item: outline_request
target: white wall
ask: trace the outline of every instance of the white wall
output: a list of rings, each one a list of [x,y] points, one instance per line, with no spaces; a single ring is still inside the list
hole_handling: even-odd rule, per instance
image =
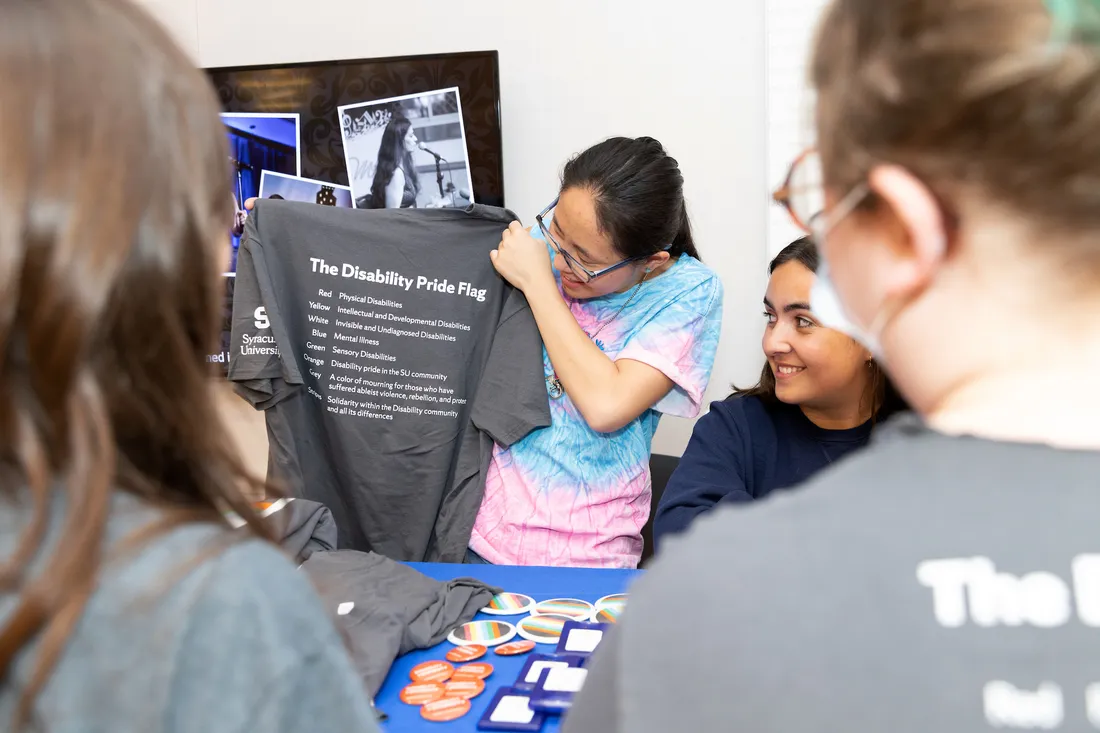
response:
[[[792,161],[807,147],[814,143],[812,112],[812,97],[808,85],[808,62],[815,29],[821,14],[827,4],[826,0],[767,0],[765,20],[766,30],[766,86],[767,154],[766,167],[769,192],[781,185]],[[769,211],[767,229],[768,252],[773,256],[789,243],[804,234],[793,223],[782,206],[772,206]]]
[[[660,139],[680,162],[687,181],[687,195],[703,259],[721,275],[726,294],[724,331],[710,393],[715,399],[726,395],[730,381],[750,382],[761,366],[759,303],[765,286],[767,194],[765,167],[764,62],[764,2],[715,3],[711,0],[556,0],[477,0],[470,2],[367,0],[140,0],[160,16],[203,67],[496,49],[500,55],[506,203],[527,221],[554,196],[560,167],[570,155],[609,135],[649,135]],[[690,434],[691,422],[665,418],[654,445],[656,452],[680,454]]]

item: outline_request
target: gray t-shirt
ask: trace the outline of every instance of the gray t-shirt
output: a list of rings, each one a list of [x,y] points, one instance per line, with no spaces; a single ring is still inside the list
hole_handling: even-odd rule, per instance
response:
[[[565,731],[814,731],[820,733],[971,731],[1001,729],[1094,730],[1100,723],[1100,453],[938,435],[906,415],[883,427],[867,449],[831,467],[796,491],[777,492],[764,502],[721,510],[700,519],[686,537],[669,539],[651,570],[633,587],[623,621],[600,649]]]
[[[257,540],[231,541],[228,529],[214,524],[188,524],[161,535],[102,570],[99,582],[34,708],[32,729],[59,733],[300,733],[304,731],[378,731],[369,698],[332,623],[309,581],[276,548]],[[114,498],[105,547],[110,547],[161,516],[131,496],[120,495]],[[0,686],[0,729],[8,730],[20,695],[39,660],[36,642],[22,650],[13,670]],[[0,498],[0,561],[7,562],[31,516],[25,507]],[[17,600],[13,594],[0,595],[0,627],[6,624]],[[55,521],[51,535],[56,538],[60,523]]]
[[[346,210],[301,203],[260,201],[250,216],[238,260],[229,376],[245,399],[266,412],[272,476],[288,484],[290,493],[328,505],[336,520],[340,548],[374,551],[397,560],[462,561],[481,499],[493,442],[507,446],[551,420],[542,369],[542,343],[525,298],[495,273],[489,256],[514,213],[477,205],[465,210]]]
[[[374,553],[342,550],[315,552],[300,568],[310,577],[322,598],[337,616],[337,626],[345,639],[353,662],[369,692],[378,694],[396,658],[411,651],[433,647],[443,642],[454,628],[473,619],[502,590],[472,578],[456,578],[445,583],[432,579],[410,566]]]

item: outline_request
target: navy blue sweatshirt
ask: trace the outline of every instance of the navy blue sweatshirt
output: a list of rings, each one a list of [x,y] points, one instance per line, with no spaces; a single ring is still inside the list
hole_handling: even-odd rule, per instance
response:
[[[827,430],[814,425],[797,406],[763,400],[757,397],[736,395],[723,401],[713,403],[709,413],[697,422],[691,439],[659,502],[653,530],[655,545],[659,548],[662,538],[685,530],[698,515],[721,503],[749,502],[765,496],[773,490],[799,484],[827,465],[868,442],[872,421],[851,429]]]

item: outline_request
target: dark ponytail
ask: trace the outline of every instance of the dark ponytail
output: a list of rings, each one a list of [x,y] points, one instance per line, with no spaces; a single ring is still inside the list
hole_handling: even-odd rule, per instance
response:
[[[681,208],[678,231],[672,241],[672,246],[669,252],[673,258],[677,257],[682,254],[686,254],[698,260],[701,260],[694,243],[690,221],[685,203]]]
[[[593,193],[599,227],[608,235],[617,251],[625,258],[640,258],[655,254],[670,246],[669,252],[673,258],[685,254],[698,259],[683,194],[683,177],[676,162],[656,139],[646,137],[634,138],[616,137],[597,144],[572,158],[564,167],[561,189],[584,188]]]

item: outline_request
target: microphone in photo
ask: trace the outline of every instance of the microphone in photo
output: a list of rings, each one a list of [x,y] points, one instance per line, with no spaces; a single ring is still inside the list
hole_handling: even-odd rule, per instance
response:
[[[417,143],[417,147],[422,151],[427,153],[433,156],[436,160],[443,161],[447,160],[437,153],[428,148],[422,143]]]

